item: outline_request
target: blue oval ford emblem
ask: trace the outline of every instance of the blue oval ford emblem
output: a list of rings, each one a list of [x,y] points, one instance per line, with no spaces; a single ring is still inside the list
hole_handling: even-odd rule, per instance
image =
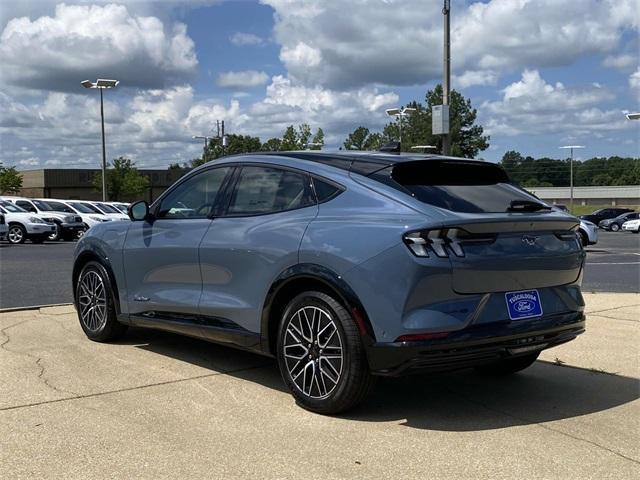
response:
[[[526,300],[521,300],[517,302],[514,305],[515,310],[522,313],[532,311],[535,307],[535,306],[533,302]]]

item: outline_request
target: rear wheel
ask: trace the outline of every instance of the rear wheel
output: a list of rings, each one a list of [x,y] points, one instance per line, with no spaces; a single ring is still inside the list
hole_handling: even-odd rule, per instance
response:
[[[76,288],[76,306],[81,327],[89,339],[100,342],[106,342],[114,340],[122,336],[127,329],[126,325],[118,322],[109,275],[103,265],[92,260],[84,266],[79,276]]]
[[[7,236],[7,240],[12,244],[21,244],[25,242],[26,238],[26,232],[25,228],[21,225],[17,224],[9,225],[9,230]]]
[[[480,373],[488,375],[507,375],[515,373],[525,369],[532,365],[537,359],[540,353],[541,352],[535,352],[533,353],[517,357],[504,359],[497,362],[477,367],[476,370]]]
[[[277,357],[282,377],[299,405],[314,412],[325,414],[335,414],[346,410],[361,402],[367,395],[374,385],[374,378],[369,371],[365,353],[358,329],[352,317],[340,303],[330,296],[320,292],[310,291],[298,295],[288,304],[279,328]]]
[[[620,229],[620,226],[616,223],[612,223],[610,227],[611,231],[616,232]]]

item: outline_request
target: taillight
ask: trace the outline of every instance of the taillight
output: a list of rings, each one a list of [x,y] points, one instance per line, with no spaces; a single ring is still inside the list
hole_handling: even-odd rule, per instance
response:
[[[494,242],[496,238],[496,234],[473,234],[461,228],[444,228],[438,229],[426,230],[411,232],[404,235],[403,239],[405,243],[414,254],[419,257],[428,257],[432,253],[441,258],[445,258],[449,256],[449,251],[458,257],[465,257],[463,245],[469,243],[484,243],[489,244]]]

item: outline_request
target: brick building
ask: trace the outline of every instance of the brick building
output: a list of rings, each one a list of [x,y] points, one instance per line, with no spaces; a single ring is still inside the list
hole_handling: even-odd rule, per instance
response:
[[[100,169],[41,169],[37,170],[20,171],[23,179],[23,185],[19,195],[34,198],[49,198],[72,199],[101,200],[102,196],[101,192],[95,189],[93,185],[93,177],[99,173]],[[184,174],[187,170],[151,170],[139,169],[139,173],[148,178],[149,184],[146,192],[138,199],[152,202],[168,187]]]

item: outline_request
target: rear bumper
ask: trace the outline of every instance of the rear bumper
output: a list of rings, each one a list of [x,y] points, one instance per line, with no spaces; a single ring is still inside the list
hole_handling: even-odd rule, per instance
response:
[[[520,355],[553,347],[569,341],[585,331],[585,316],[581,311],[566,314],[544,317],[535,321],[517,321],[471,326],[457,332],[453,332],[445,338],[436,340],[417,342],[376,343],[368,347],[367,352],[370,370],[376,375],[395,376],[421,371],[443,371],[461,369],[493,362],[501,359]]]

